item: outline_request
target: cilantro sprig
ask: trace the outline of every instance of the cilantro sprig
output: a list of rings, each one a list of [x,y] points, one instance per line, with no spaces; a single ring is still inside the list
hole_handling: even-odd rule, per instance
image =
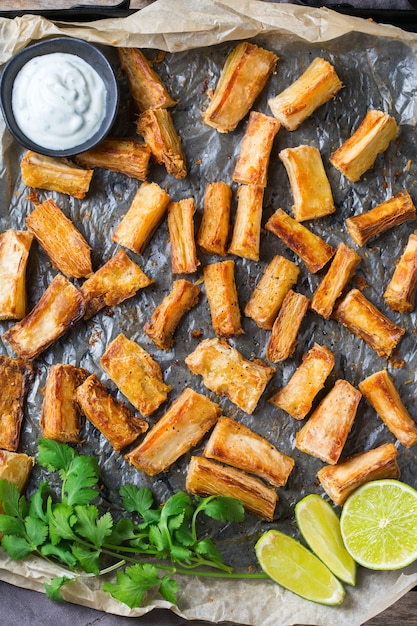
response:
[[[42,481],[29,499],[20,494],[16,485],[0,479],[0,499],[3,509],[0,520],[1,545],[13,560],[23,560],[33,553],[68,569],[65,574],[55,578],[45,585],[47,596],[53,600],[62,600],[61,588],[75,578],[82,576],[99,576],[118,569],[115,582],[104,581],[102,589],[131,608],[142,605],[147,591],[154,588],[169,602],[176,604],[178,584],[174,576],[187,574],[233,578],[267,578],[264,574],[235,573],[223,560],[220,550],[207,535],[199,536],[198,519],[201,514],[222,522],[241,522],[245,516],[242,504],[233,498],[217,496],[191,498],[187,493],[180,491],[174,494],[162,505],[156,505],[151,490],[130,484],[123,485],[120,490],[125,515],[115,522],[110,512],[100,514],[99,469],[96,457],[79,454],[68,445],[43,438],[39,440],[38,463],[49,471],[58,473],[61,483],[58,495],[52,493],[47,482]]]

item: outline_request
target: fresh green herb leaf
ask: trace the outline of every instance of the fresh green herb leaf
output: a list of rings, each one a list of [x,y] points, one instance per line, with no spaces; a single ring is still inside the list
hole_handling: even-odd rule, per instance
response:
[[[26,536],[28,540],[32,545],[34,549],[43,544],[48,536],[48,527],[46,523],[42,520],[35,518],[31,517],[27,517],[25,521],[25,526]]]
[[[17,561],[22,560],[29,556],[33,551],[33,547],[25,538],[13,535],[4,535],[1,544],[4,549],[7,553],[12,559]]]
[[[101,552],[98,548],[97,550],[90,549],[75,543],[72,548],[72,552],[82,570],[88,573],[98,575],[100,571],[100,560]]]
[[[126,511],[138,513],[145,522],[157,522],[160,517],[160,510],[153,509],[154,499],[151,490],[145,487],[139,489],[135,485],[129,484],[121,486],[120,493],[123,499],[123,505]]]
[[[159,526],[154,525],[149,528],[149,537],[150,543],[154,545],[159,553],[163,553],[164,551],[169,549],[169,542],[168,538],[166,534],[162,532]]]
[[[62,501],[71,506],[88,504],[91,500],[97,496],[97,490],[89,488],[97,484],[99,475],[98,462],[96,458],[83,455],[75,457],[69,466],[66,473],[65,479],[63,479],[62,496]]]
[[[159,590],[164,599],[173,604],[176,604],[177,599],[178,587],[178,583],[173,579],[168,576],[165,576],[160,579],[160,585]]]
[[[35,493],[32,495],[29,508],[29,515],[34,518],[37,518],[43,521],[47,522],[47,515],[44,509],[46,497],[49,492],[49,487],[46,482],[42,481],[39,486]]]
[[[196,552],[201,555],[214,561],[222,562],[222,556],[219,550],[215,545],[210,538],[206,537],[197,543],[195,547]]]
[[[142,605],[146,591],[154,587],[159,587],[160,581],[157,567],[153,565],[144,563],[128,567],[125,571],[117,573],[117,585],[110,583],[104,583],[103,590],[108,592],[115,598],[132,608]]]
[[[10,515],[0,514],[0,532],[4,534],[9,535],[25,536],[25,525],[23,521],[15,517]]]
[[[45,591],[46,591],[46,595],[50,600],[57,601],[65,601],[60,592],[60,591],[63,586],[72,580],[72,579],[65,576],[61,577],[53,578],[50,583],[44,583]]]
[[[135,527],[131,519],[127,518],[121,518],[113,527],[111,533],[108,538],[108,543],[115,545],[116,544],[121,544],[128,541],[135,539],[136,537]]]
[[[20,495],[20,493],[15,483],[10,483],[5,479],[0,479],[0,501],[2,504],[3,511],[8,515],[17,517],[19,519],[23,519],[27,514],[28,506],[25,497]]]
[[[173,562],[180,562],[190,564],[193,553],[192,551],[184,547],[176,545],[171,545],[170,550],[170,557]]]
[[[48,499],[49,532],[51,540],[54,545],[57,545],[61,539],[75,540],[76,538],[72,528],[77,519],[72,507],[66,504],[60,503],[53,505],[51,499]]]
[[[75,528],[76,532],[83,537],[89,540],[94,546],[98,548],[102,546],[106,537],[108,537],[111,533],[113,524],[113,520],[110,513],[106,513],[102,517],[98,517],[98,510],[96,506],[91,505],[75,506],[75,513],[78,519]]]
[[[244,518],[244,509],[241,502],[232,498],[224,496],[214,496],[206,498],[200,499],[200,503],[198,508],[203,510],[206,515],[214,519],[225,522],[242,522]]]
[[[38,463],[42,466],[47,468],[51,472],[63,470],[66,473],[76,454],[74,450],[69,446],[50,439],[40,438],[38,442]]]
[[[71,543],[65,541],[61,541],[58,545],[54,545],[51,543],[47,543],[42,546],[40,550],[41,554],[45,557],[53,556],[66,565],[71,569],[75,568],[77,562],[77,558],[73,555],[71,547]]]

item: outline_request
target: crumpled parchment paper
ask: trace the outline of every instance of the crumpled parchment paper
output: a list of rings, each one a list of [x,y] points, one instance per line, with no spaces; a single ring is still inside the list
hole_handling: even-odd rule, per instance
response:
[[[173,110],[173,120],[182,138],[189,166],[189,176],[180,182],[167,175],[163,167],[152,165],[148,178],[167,188],[173,200],[193,196],[197,204],[196,229],[200,221],[206,184],[219,179],[230,183],[245,128],[244,120],[233,133],[222,135],[201,123],[201,113],[208,105],[208,90],[214,88],[225,59],[237,40],[250,38],[279,55],[278,68],[253,108],[270,114],[267,101],[301,74],[315,56],[323,56],[333,63],[345,87],[292,134],[281,128],[274,142],[265,197],[263,224],[278,207],[291,212],[292,199],[286,172],[277,155],[282,148],[307,143],[319,147],[335,198],[337,213],[308,225],[335,247],[341,240],[356,249],[363,259],[357,274],[366,286],[364,293],[390,318],[407,331],[390,365],[333,320],[324,321],[310,311],[301,327],[295,352],[286,362],[276,365],[276,373],[251,417],[224,399],[216,397],[184,365],[184,358],[198,345],[195,330],[204,338],[213,336],[203,285],[199,304],[181,321],[172,352],[159,352],[141,329],[172,284],[168,228],[164,220],[141,256],[130,255],[156,283],[117,307],[75,327],[36,361],[36,377],[27,400],[27,414],[22,429],[21,449],[36,456],[42,389],[52,363],[71,362],[96,373],[120,399],[124,399],[98,365],[107,344],[121,331],[142,344],[160,364],[166,381],[173,386],[169,402],[187,385],[221,403],[224,414],[241,421],[293,457],[297,463],[286,487],[280,489],[275,521],[271,525],[248,515],[245,524],[225,526],[206,523],[206,528],[224,553],[225,560],[238,569],[256,565],[253,549],[256,538],[271,526],[297,536],[293,513],[294,503],[309,492],[323,493],[315,476],[323,463],[295,450],[295,433],[302,425],[266,401],[288,380],[314,341],[328,346],[336,354],[336,364],[325,390],[340,376],[356,386],[362,379],[387,365],[411,414],[417,415],[415,391],[415,313],[400,315],[388,310],[382,297],[396,261],[416,223],[405,224],[358,249],[349,238],[343,223],[346,218],[376,205],[405,187],[417,201],[415,173],[417,102],[417,36],[395,28],[348,17],[327,10],[252,1],[160,0],[128,18],[104,20],[83,24],[53,23],[36,16],[0,20],[0,63],[36,39],[59,34],[71,35],[108,46],[109,59],[118,67],[114,46],[127,45],[145,48],[152,57],[158,49],[168,52],[156,67],[178,103]],[[269,581],[179,579],[180,589],[177,608],[150,594],[143,608],[132,610],[103,593],[98,579],[86,578],[65,588],[64,595],[70,601],[119,615],[140,616],[156,607],[169,608],[185,618],[259,626],[301,624],[353,626],[361,624],[396,601],[417,583],[417,563],[398,573],[359,570],[357,587],[349,589],[341,607],[331,608],[306,602]],[[40,198],[52,197],[90,242],[95,270],[116,251],[109,237],[129,205],[140,182],[97,169],[88,195],[83,201],[40,190]],[[372,106],[392,114],[401,126],[400,136],[358,183],[350,184],[329,163],[329,155],[347,138]],[[98,455],[103,476],[105,505],[117,516],[120,512],[119,486],[124,482],[150,486],[160,502],[184,485],[189,454],[180,459],[168,473],[151,480],[130,466],[88,422],[84,424],[82,452]],[[23,228],[32,206],[20,177],[19,162],[24,150],[12,141],[2,125],[1,197],[0,228]],[[260,262],[234,258],[241,311],[265,266],[274,255],[281,254],[296,261],[302,269],[296,289],[311,298],[325,271],[310,276],[303,264],[270,233],[262,231]],[[342,457],[395,440],[363,398]],[[7,582],[42,591],[44,582],[63,571],[35,558],[17,564],[0,553],[0,577]],[[56,272],[41,249],[34,243],[28,273],[29,300],[34,305]],[[230,341],[247,357],[264,358],[268,334],[242,315],[245,335]],[[132,107],[122,74],[118,73],[123,97],[114,134],[134,133]],[[413,449],[407,450],[397,443],[402,479],[417,487],[417,467]],[[203,265],[216,259],[197,251],[202,267],[188,279],[198,282]],[[28,487],[29,492],[44,474],[37,466]],[[164,413],[166,405],[150,418],[151,425]],[[2,354],[12,354],[9,345],[2,343]],[[204,440],[192,453],[201,454]],[[10,322],[1,324],[1,333],[10,326]]]

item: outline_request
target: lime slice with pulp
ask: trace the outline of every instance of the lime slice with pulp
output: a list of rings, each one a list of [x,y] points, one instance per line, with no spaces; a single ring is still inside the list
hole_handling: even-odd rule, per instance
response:
[[[405,483],[392,479],[382,479],[366,483],[353,492],[347,499],[343,507],[340,521],[341,525],[341,533],[347,550],[358,563],[368,568],[378,570],[389,570],[402,568],[417,559],[417,491]]]
[[[293,538],[277,530],[269,530],[260,537],[255,546],[256,556],[264,572],[281,586],[308,600],[327,605],[336,605],[342,602],[345,594],[345,590],[340,582],[323,563],[314,554]]]
[[[318,495],[310,494],[298,502],[295,507],[295,513],[298,526],[306,542],[312,550],[338,578],[351,585],[355,585],[356,569],[356,563],[346,549],[341,535],[339,518],[330,504]]]

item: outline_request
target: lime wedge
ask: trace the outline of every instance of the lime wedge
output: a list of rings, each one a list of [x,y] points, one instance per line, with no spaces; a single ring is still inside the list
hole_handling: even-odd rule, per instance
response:
[[[369,482],[361,486],[348,497],[343,507],[341,517],[341,532],[346,548],[357,563],[371,569],[380,570],[391,570],[405,567],[417,559],[417,491],[405,483],[392,479],[383,479]]]
[[[311,494],[299,501],[295,507],[295,513],[298,526],[306,542],[311,549],[339,579],[351,585],[355,585],[356,571],[356,563],[346,549],[341,535],[339,518],[330,504],[318,495]]]
[[[345,595],[345,590],[340,582],[323,563],[309,550],[293,538],[277,530],[269,530],[260,537],[255,546],[256,555],[260,565],[266,574],[281,586],[308,600],[327,605],[336,605],[341,603]]]

